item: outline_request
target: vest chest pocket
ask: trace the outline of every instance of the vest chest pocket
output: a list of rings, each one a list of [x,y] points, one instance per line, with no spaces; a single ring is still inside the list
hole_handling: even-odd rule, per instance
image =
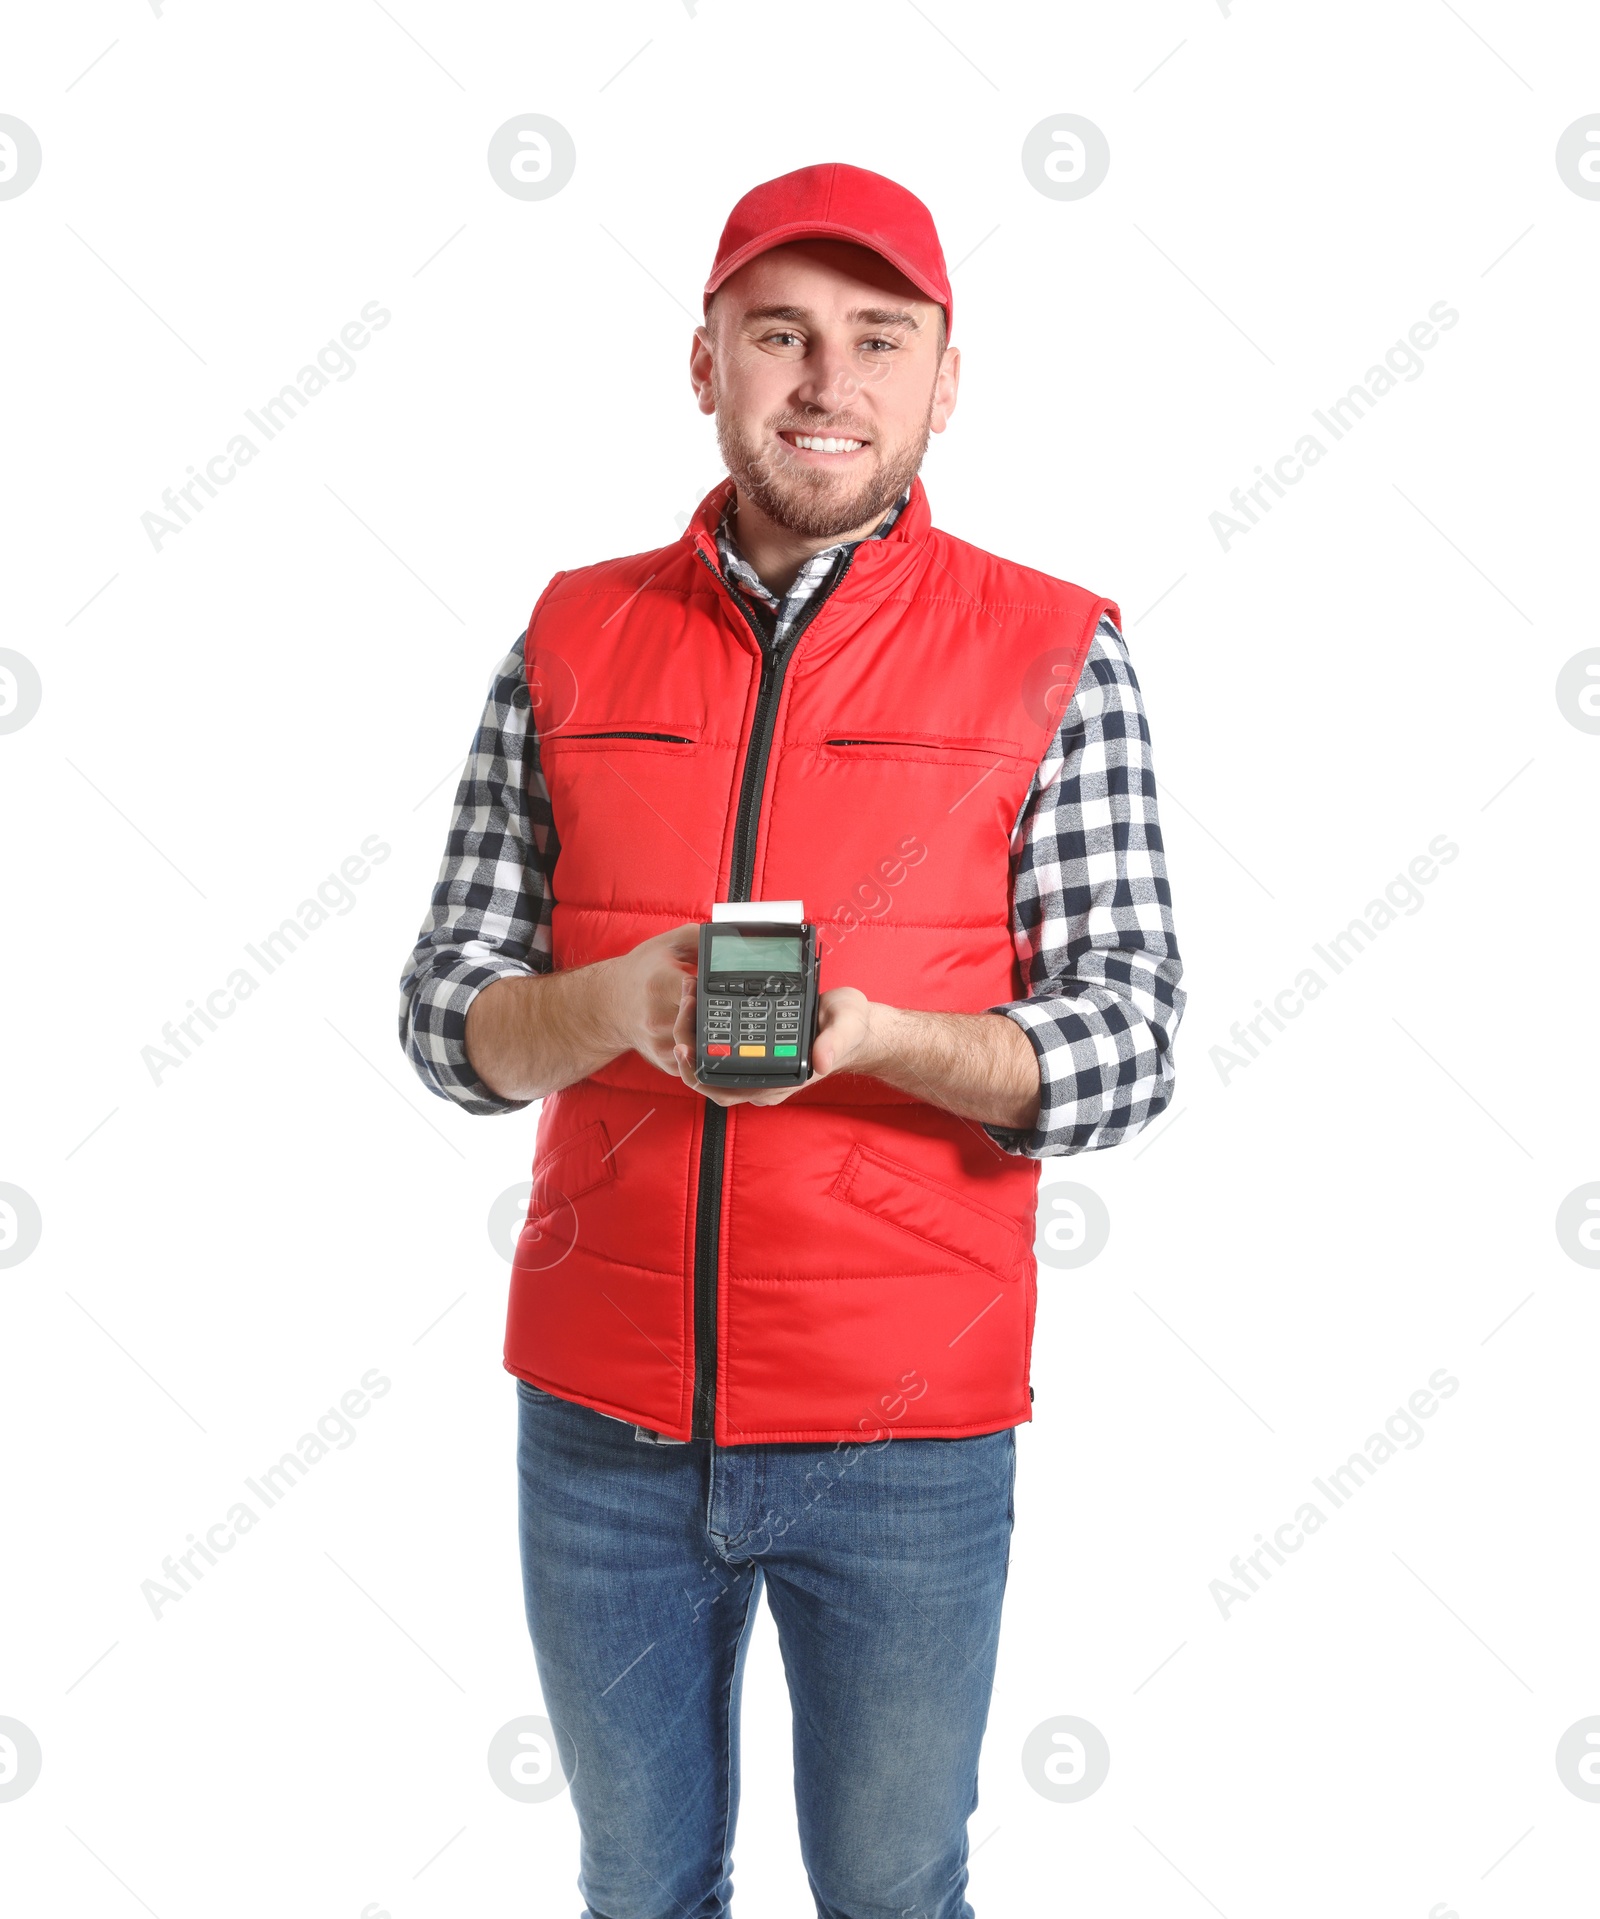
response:
[[[540,754],[551,753],[643,749],[674,749],[694,746],[698,736],[662,728],[598,728],[564,727],[540,739]]]
[[[966,736],[948,736],[866,727],[857,732],[842,727],[819,742],[822,760],[844,765],[882,760],[932,764],[985,766],[999,762],[1021,762],[1013,740]]]

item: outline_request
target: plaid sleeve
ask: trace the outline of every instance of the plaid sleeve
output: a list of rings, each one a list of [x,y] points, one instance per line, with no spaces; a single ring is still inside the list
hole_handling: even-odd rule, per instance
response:
[[[1184,1002],[1145,713],[1125,643],[1111,619],[1101,618],[1076,691],[1020,811],[1013,837],[1012,920],[1014,942],[1030,988],[1028,998],[985,1009],[1011,1018],[1026,1032],[1039,1059],[1042,1103],[1033,1129],[984,1128],[1008,1153],[1041,1158],[1109,1147],[1138,1132],[1169,1105],[1174,1078],[1173,1043]]]
[[[549,798],[539,765],[524,662],[521,636],[496,668],[482,717],[459,783],[446,847],[429,909],[401,981],[399,1041],[426,1087],[475,1115],[514,1113],[533,1102],[501,1099],[479,1078],[466,1056],[466,1012],[479,991],[496,980],[551,971],[551,874],[559,851]]]

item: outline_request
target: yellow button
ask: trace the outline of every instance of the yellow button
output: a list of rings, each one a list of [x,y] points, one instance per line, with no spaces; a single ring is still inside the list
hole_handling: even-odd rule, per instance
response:
[[[766,1047],[758,1045],[740,1045],[739,1050],[740,1056],[765,1056]]]

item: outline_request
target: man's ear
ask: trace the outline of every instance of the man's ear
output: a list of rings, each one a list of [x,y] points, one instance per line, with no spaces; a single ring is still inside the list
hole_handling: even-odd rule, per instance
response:
[[[947,347],[942,351],[940,366],[936,377],[929,423],[932,432],[943,432],[955,407],[958,392],[960,371],[960,348]]]
[[[702,325],[695,328],[691,346],[690,377],[699,410],[706,415],[714,415],[716,407],[713,352],[708,326]]]

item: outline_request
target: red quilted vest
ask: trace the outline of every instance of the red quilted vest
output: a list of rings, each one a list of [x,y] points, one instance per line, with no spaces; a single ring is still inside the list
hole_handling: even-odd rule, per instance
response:
[[[818,928],[821,989],[847,984],[897,1007],[972,1013],[1028,993],[1010,931],[1011,829],[1109,601],[934,530],[920,479],[889,535],[859,543],[773,660],[721,571],[714,533],[733,482],[716,486],[673,546],[556,575],[531,615],[525,649],[540,756],[559,838],[553,909],[553,964],[563,970],[619,954],[667,928],[710,919],[713,901],[798,898]],[[1003,1152],[979,1125],[862,1075],[838,1074],[805,1086],[780,1105],[720,1108],[631,1051],[541,1103],[530,1209],[513,1262],[505,1351],[507,1370],[554,1394],[679,1439],[712,1436],[718,1444],[977,1435],[1029,1420],[1038,1161]]]

